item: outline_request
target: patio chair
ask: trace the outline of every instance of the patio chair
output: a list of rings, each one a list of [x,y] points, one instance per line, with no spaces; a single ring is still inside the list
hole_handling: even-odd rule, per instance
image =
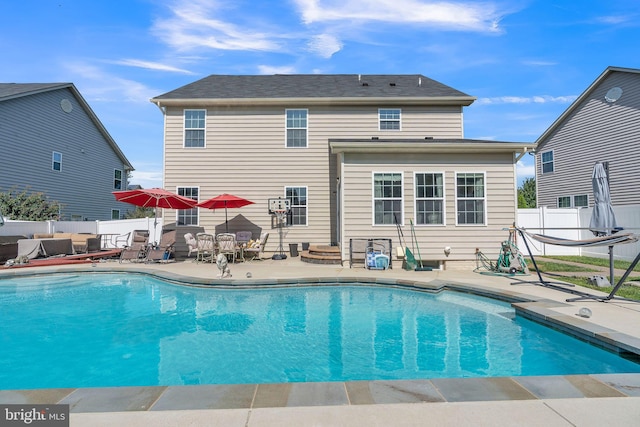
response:
[[[254,246],[245,248],[244,251],[245,257],[249,256],[251,260],[257,259],[258,260],[262,260],[261,256],[263,253],[270,233],[266,233],[261,236],[260,242]]]
[[[190,257],[192,252],[197,252],[197,241],[195,237],[194,237],[192,233],[188,233],[184,234],[185,243],[187,244],[188,248],[188,255],[186,256]]]
[[[114,247],[117,248],[124,248],[129,245],[128,244],[131,233],[131,232],[115,236],[114,243]]]
[[[132,235],[131,244],[124,247],[120,255],[120,262],[124,261],[122,260],[137,261],[144,260],[148,246],[149,234],[148,230],[133,230]]]
[[[215,245],[214,236],[210,234],[204,233],[197,233],[196,238],[196,252],[197,250],[196,262],[215,262]]]
[[[236,233],[236,241],[238,245],[240,245],[248,243],[252,238],[252,232],[250,231],[239,231],[237,232]]]
[[[235,234],[227,233],[221,233],[216,236],[216,238],[218,249],[218,253],[225,254],[230,261],[234,263],[236,259],[236,253],[238,249]]]
[[[176,238],[177,230],[172,230],[164,233],[162,235],[160,242],[157,246],[150,247],[146,255],[145,262],[153,262],[157,261],[162,262],[167,262],[169,261],[174,250],[174,246],[176,242]]]

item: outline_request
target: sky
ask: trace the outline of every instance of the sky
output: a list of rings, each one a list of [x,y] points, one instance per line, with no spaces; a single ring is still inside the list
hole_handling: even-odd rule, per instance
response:
[[[471,106],[464,108],[464,138],[533,143],[608,66],[640,68],[640,3],[636,0],[511,0],[491,1],[351,0],[0,0],[0,82],[27,83],[73,82],[134,167],[130,183],[148,188],[162,186],[163,115],[149,99],[213,74],[422,74],[477,98]],[[534,175],[534,157],[526,154],[517,165],[518,183]]]

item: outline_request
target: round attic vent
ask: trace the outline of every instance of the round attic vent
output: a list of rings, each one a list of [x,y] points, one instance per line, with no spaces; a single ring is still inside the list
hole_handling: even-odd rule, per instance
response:
[[[61,108],[64,112],[69,113],[72,111],[73,107],[73,106],[69,100],[65,98],[66,99],[62,99],[60,103]]]
[[[621,96],[623,91],[620,87],[614,87],[610,89],[609,89],[605,96],[605,100],[610,103],[612,103],[618,100]]]

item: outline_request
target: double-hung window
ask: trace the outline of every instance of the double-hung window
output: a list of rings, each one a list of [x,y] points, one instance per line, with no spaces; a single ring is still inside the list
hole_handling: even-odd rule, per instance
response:
[[[457,225],[484,225],[486,222],[486,196],[485,173],[456,173],[456,191]]]
[[[290,209],[287,220],[289,224],[294,226],[299,225],[307,225],[307,187],[285,187],[285,198],[289,199],[290,203]]]
[[[122,184],[123,182],[123,174],[122,170],[115,169],[114,172],[114,187],[112,187],[116,190],[122,190],[123,188]]]
[[[118,209],[112,209],[111,212],[111,220],[119,220],[120,218],[120,210]]]
[[[553,151],[547,151],[541,153],[541,164],[542,172],[543,174],[548,173],[554,172],[554,160]]]
[[[571,208],[588,207],[589,204],[588,195],[561,196],[557,198],[557,202],[558,208]]]
[[[415,173],[415,212],[416,224],[423,225],[444,225],[444,177],[443,173]]]
[[[177,211],[177,225],[198,225],[198,208],[185,209]],[[177,193],[181,196],[186,197],[198,201],[199,199],[199,187],[177,187]]]
[[[58,152],[53,152],[52,155],[52,170],[57,171],[61,171],[62,167],[62,154]]]
[[[308,130],[308,110],[304,109],[286,109],[286,148],[307,148]]]
[[[402,173],[396,173],[387,172],[383,173],[373,173],[373,195],[374,225],[395,225],[397,223],[402,224],[403,213],[402,209],[403,203],[403,194],[402,190],[403,182],[403,178]]]
[[[205,147],[205,126],[206,110],[184,110],[184,148]]]
[[[379,115],[379,130],[400,130],[401,126],[400,127],[401,121],[400,123],[401,109],[379,109],[378,113]]]

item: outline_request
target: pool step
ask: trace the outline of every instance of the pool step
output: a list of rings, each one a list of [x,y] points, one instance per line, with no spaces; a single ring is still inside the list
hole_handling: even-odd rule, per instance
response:
[[[342,254],[339,246],[321,245],[310,245],[309,250],[300,252],[301,261],[309,263],[333,265],[342,265]]]

